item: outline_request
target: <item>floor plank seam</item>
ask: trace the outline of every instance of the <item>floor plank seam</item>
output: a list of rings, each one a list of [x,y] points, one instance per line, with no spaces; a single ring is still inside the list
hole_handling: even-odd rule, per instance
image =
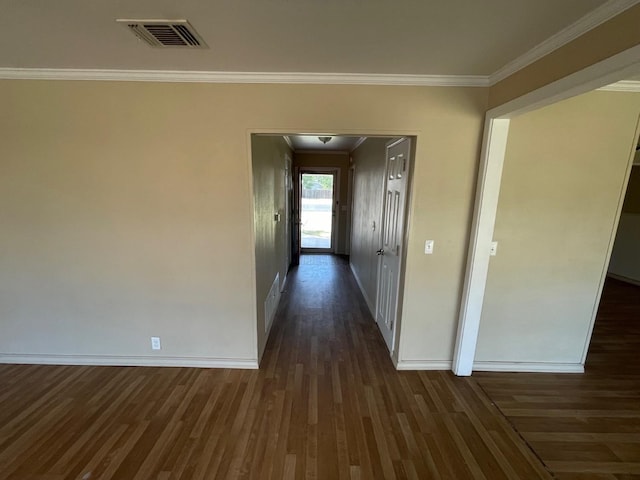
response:
[[[510,418],[506,416],[498,404],[492,400],[490,395],[488,393],[480,383],[476,381],[475,383],[478,387],[485,395],[489,400],[494,408],[497,410],[504,420],[522,441],[527,447],[530,452],[537,458],[540,463],[553,479],[557,478],[554,471],[547,465],[543,459],[517,428],[513,423]]]

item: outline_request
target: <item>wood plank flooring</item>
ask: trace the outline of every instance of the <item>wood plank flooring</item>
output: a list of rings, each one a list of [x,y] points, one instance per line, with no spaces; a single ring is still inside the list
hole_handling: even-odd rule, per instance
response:
[[[25,480],[100,479],[375,479],[550,479],[548,472],[472,378],[456,378],[449,372],[396,372],[384,344],[343,258],[326,256],[304,256],[302,265],[290,274],[260,371],[216,369],[0,365],[0,478]],[[631,455],[632,446],[622,432],[617,438],[619,456]],[[631,419],[618,417],[621,424]]]
[[[505,374],[475,373],[474,377],[545,464],[561,480],[619,480],[640,479],[640,287],[609,279],[606,283],[587,360],[585,374]]]

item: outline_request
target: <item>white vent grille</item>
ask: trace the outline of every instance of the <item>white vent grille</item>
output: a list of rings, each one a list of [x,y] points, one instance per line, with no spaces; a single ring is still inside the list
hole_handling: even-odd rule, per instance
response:
[[[208,48],[204,41],[187,20],[154,20],[118,19],[117,22],[123,24],[139,38],[154,47],[165,48]]]

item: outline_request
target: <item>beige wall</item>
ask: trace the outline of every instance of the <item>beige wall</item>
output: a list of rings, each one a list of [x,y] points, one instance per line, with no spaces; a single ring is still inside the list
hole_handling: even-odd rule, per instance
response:
[[[378,258],[375,252],[381,247],[380,233],[381,229],[386,161],[386,146],[390,138],[369,138],[362,143],[352,154],[354,166],[353,214],[350,261],[352,269],[358,280],[372,314],[375,312],[377,294]]]
[[[348,216],[348,210],[343,209],[343,207],[348,208],[348,183],[349,153],[334,154],[310,153],[294,153],[294,166],[302,168],[311,168],[315,167],[330,168],[337,168],[339,171],[339,192],[338,205],[336,209],[337,224],[338,232],[336,253],[341,254],[346,254],[346,242],[348,230],[347,226]]]
[[[278,274],[280,289],[284,283],[289,265],[287,251],[289,247],[286,224],[287,217],[285,200],[286,190],[285,175],[287,158],[292,159],[292,152],[282,137],[253,135],[251,141],[253,184],[255,239],[257,331],[258,341],[258,354],[261,359],[266,343],[267,335],[265,331],[265,301],[277,274]],[[280,221],[275,220],[275,213],[280,213]]]
[[[555,81],[577,72],[589,66],[606,59],[627,49],[640,45],[640,5],[636,5],[531,64],[494,85],[490,88],[489,103],[491,109]]]
[[[250,148],[250,131],[335,131],[339,133],[411,134],[418,136],[404,300],[401,354],[413,359],[450,359],[456,324],[483,117],[487,102],[486,89],[357,86],[180,84],[121,82],[1,81],[0,88],[1,173],[0,178],[0,250],[0,314],[2,318],[1,352],[7,354],[124,356],[130,358],[164,357],[169,362],[191,357],[251,362],[257,360],[255,254]],[[436,238],[436,254],[427,258],[422,252],[425,238]],[[152,353],[149,344],[149,335],[161,335],[164,350]]]
[[[481,322],[476,361],[533,362],[580,364],[588,336],[598,290],[607,260],[607,253],[626,176],[640,108],[640,95],[608,92],[592,92],[513,119],[510,127],[494,237],[499,242],[498,253],[491,261]]]
[[[225,89],[209,95],[206,88],[190,85],[124,83],[5,81],[0,83],[1,131],[0,217],[3,231],[0,241],[0,298],[2,325],[0,352],[19,354],[191,357],[246,360],[256,359],[252,251],[247,132],[224,118],[233,115],[232,101],[221,99]],[[163,350],[151,352],[149,336],[161,336]]]
[[[484,116],[478,119],[477,126],[474,121],[460,122],[454,127],[451,123],[454,118],[444,111],[441,116],[424,127],[428,129],[435,128],[430,135],[419,135],[414,146],[416,153],[409,205],[408,242],[402,310],[402,316],[397,353],[399,362],[416,362],[441,368],[452,359],[466,260],[471,218],[473,208],[477,170]],[[427,238],[435,241],[434,254],[424,255],[424,245]],[[444,128],[448,123],[452,129]],[[441,113],[432,111],[436,116]]]

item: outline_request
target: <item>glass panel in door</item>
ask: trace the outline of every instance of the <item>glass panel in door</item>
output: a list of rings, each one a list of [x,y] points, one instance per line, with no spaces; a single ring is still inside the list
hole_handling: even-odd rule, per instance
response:
[[[328,250],[332,249],[333,218],[334,174],[301,173],[301,247],[305,249],[324,249]]]

